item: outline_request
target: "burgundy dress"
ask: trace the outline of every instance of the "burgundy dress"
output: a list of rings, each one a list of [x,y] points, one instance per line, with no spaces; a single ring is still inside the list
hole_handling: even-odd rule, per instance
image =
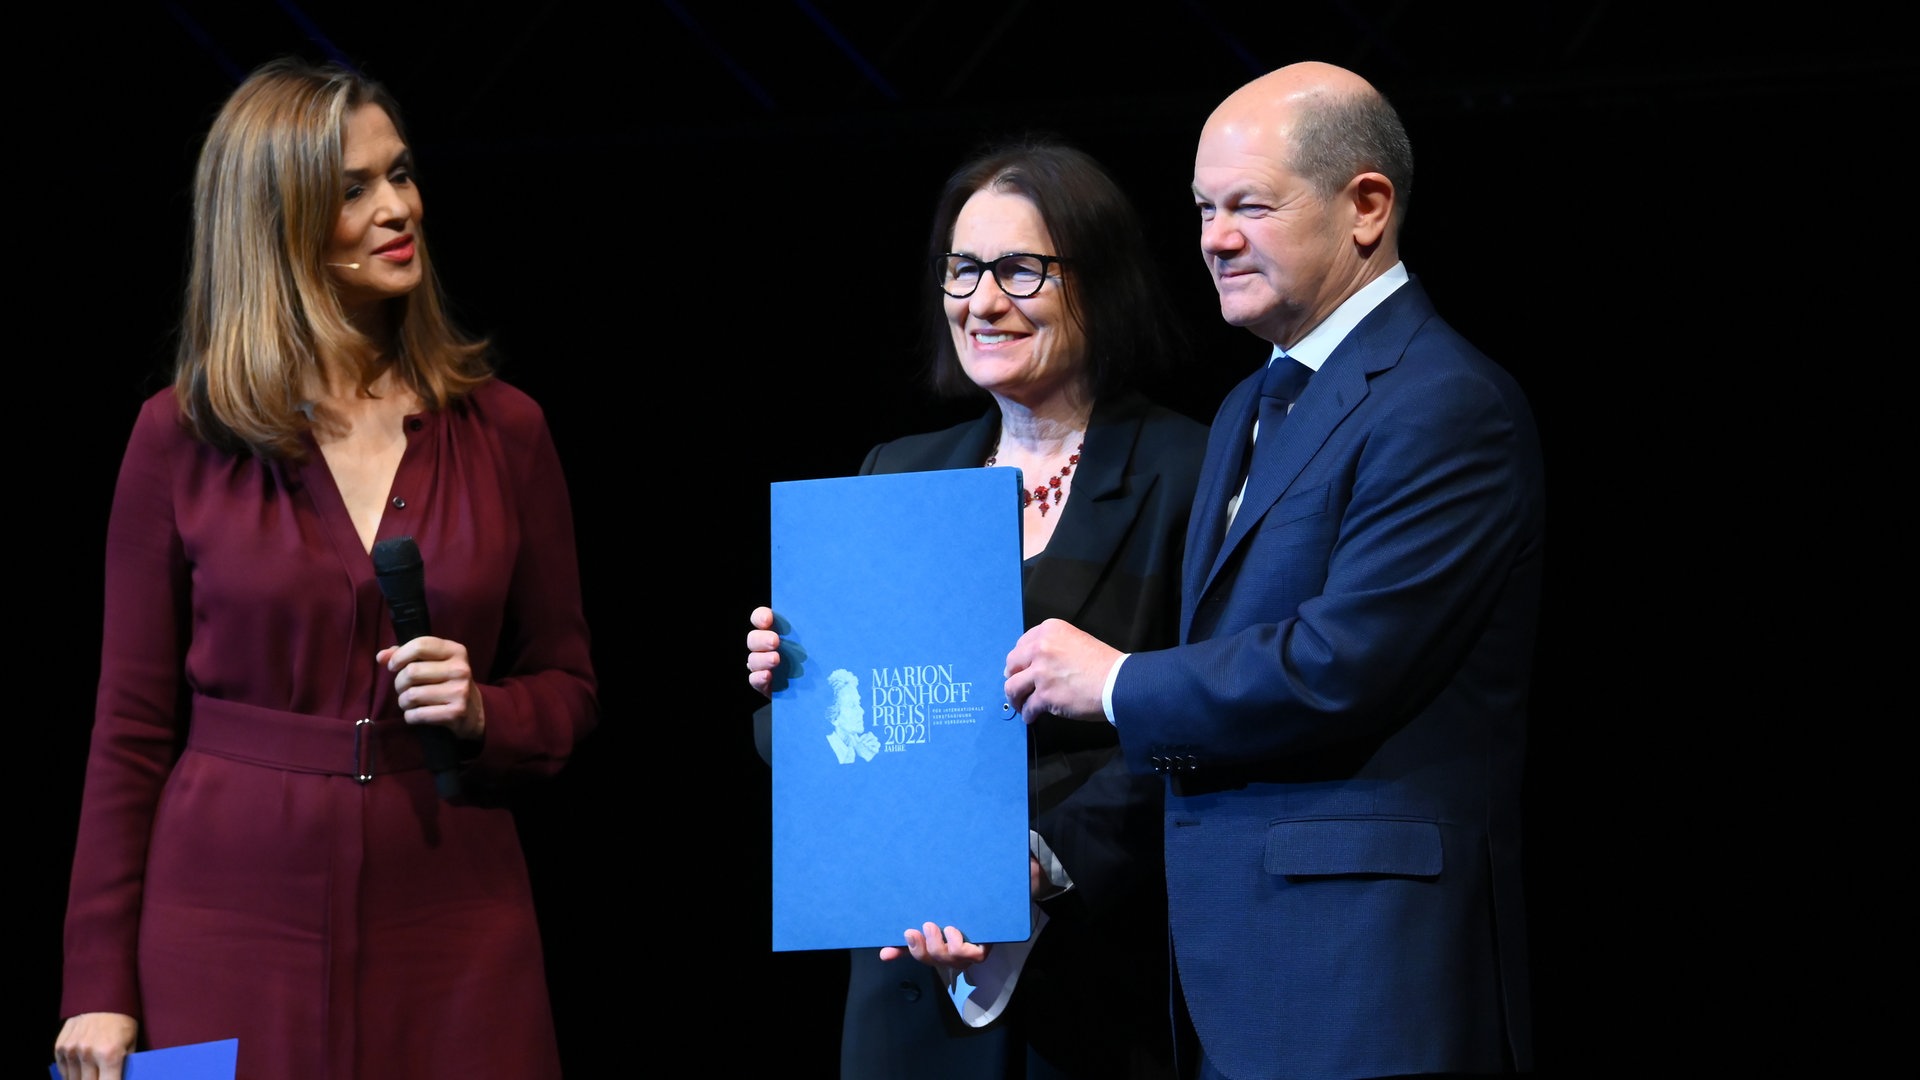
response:
[[[310,446],[306,463],[269,463],[208,448],[181,429],[170,390],[145,402],[122,460],[108,533],[101,674],[67,914],[62,1015],[111,1010],[139,1018],[142,1049],[237,1037],[242,1080],[559,1077],[560,1071],[531,891],[512,813],[493,794],[556,774],[599,718],[568,491],[542,410],[520,390],[494,380],[448,411],[407,417],[407,444],[377,536],[414,536],[422,555],[432,633],[466,645],[485,702],[486,736],[461,778],[473,800],[455,806],[440,799],[375,653],[395,640],[386,599],[322,456]]]

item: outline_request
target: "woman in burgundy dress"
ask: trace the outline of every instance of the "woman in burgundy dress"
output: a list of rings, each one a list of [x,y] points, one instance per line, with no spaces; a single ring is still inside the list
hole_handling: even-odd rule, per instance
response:
[[[446,316],[421,229],[423,204],[397,110],[384,88],[349,70],[278,60],[249,76],[214,120],[196,172],[192,260],[174,382],[143,405],[125,451],[108,526],[102,664],[68,907],[57,1063],[68,1080],[115,1080],[129,1051],[238,1038],[239,1076],[252,1080],[560,1076],[527,868],[504,792],[556,774],[599,719],[567,485],[540,406],[493,375],[486,344],[460,335]],[[403,609],[383,588],[403,579],[381,555],[417,549],[423,593]]]

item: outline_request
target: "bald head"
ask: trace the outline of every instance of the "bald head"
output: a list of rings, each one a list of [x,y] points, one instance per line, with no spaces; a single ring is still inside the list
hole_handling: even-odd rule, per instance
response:
[[[1239,88],[1219,105],[1204,124],[1196,153],[1193,192],[1201,217],[1201,247],[1220,296],[1223,318],[1283,347],[1290,347],[1361,287],[1398,263],[1397,237],[1412,179],[1412,150],[1396,113],[1376,89],[1352,71],[1309,61],[1280,68]]]
[[[1305,179],[1322,197],[1331,198],[1362,172],[1380,172],[1394,187],[1396,225],[1404,216],[1412,185],[1412,149],[1397,114],[1373,85],[1351,70],[1316,60],[1284,66],[1243,85],[1219,104],[1203,126],[1202,142],[1223,137],[1236,141],[1246,151],[1262,154]]]
[[[1309,61],[1288,65],[1253,80],[1230,94],[1210,115],[1205,128],[1231,127],[1284,130],[1302,107],[1311,107],[1314,103],[1365,96],[1378,98],[1378,93],[1366,80],[1346,69],[1320,62]]]

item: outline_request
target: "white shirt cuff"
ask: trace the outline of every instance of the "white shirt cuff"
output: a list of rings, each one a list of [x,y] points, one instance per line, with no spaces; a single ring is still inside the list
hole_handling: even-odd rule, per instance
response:
[[[1010,999],[1026,960],[1049,918],[1037,902],[1032,904],[1032,933],[1026,941],[994,943],[985,960],[963,971],[946,973],[949,996],[964,1022],[975,1028],[986,1026],[999,1016]]]
[[[1112,695],[1118,672],[1130,654],[1122,654],[1114,663],[1107,674],[1103,687],[1102,696],[1102,707],[1109,724],[1115,723]]]

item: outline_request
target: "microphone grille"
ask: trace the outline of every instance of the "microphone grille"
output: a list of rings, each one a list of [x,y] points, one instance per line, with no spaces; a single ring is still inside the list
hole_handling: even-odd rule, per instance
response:
[[[410,535],[379,540],[374,544],[371,554],[376,573],[380,575],[398,574],[418,571],[422,565],[422,559],[415,541]]]

